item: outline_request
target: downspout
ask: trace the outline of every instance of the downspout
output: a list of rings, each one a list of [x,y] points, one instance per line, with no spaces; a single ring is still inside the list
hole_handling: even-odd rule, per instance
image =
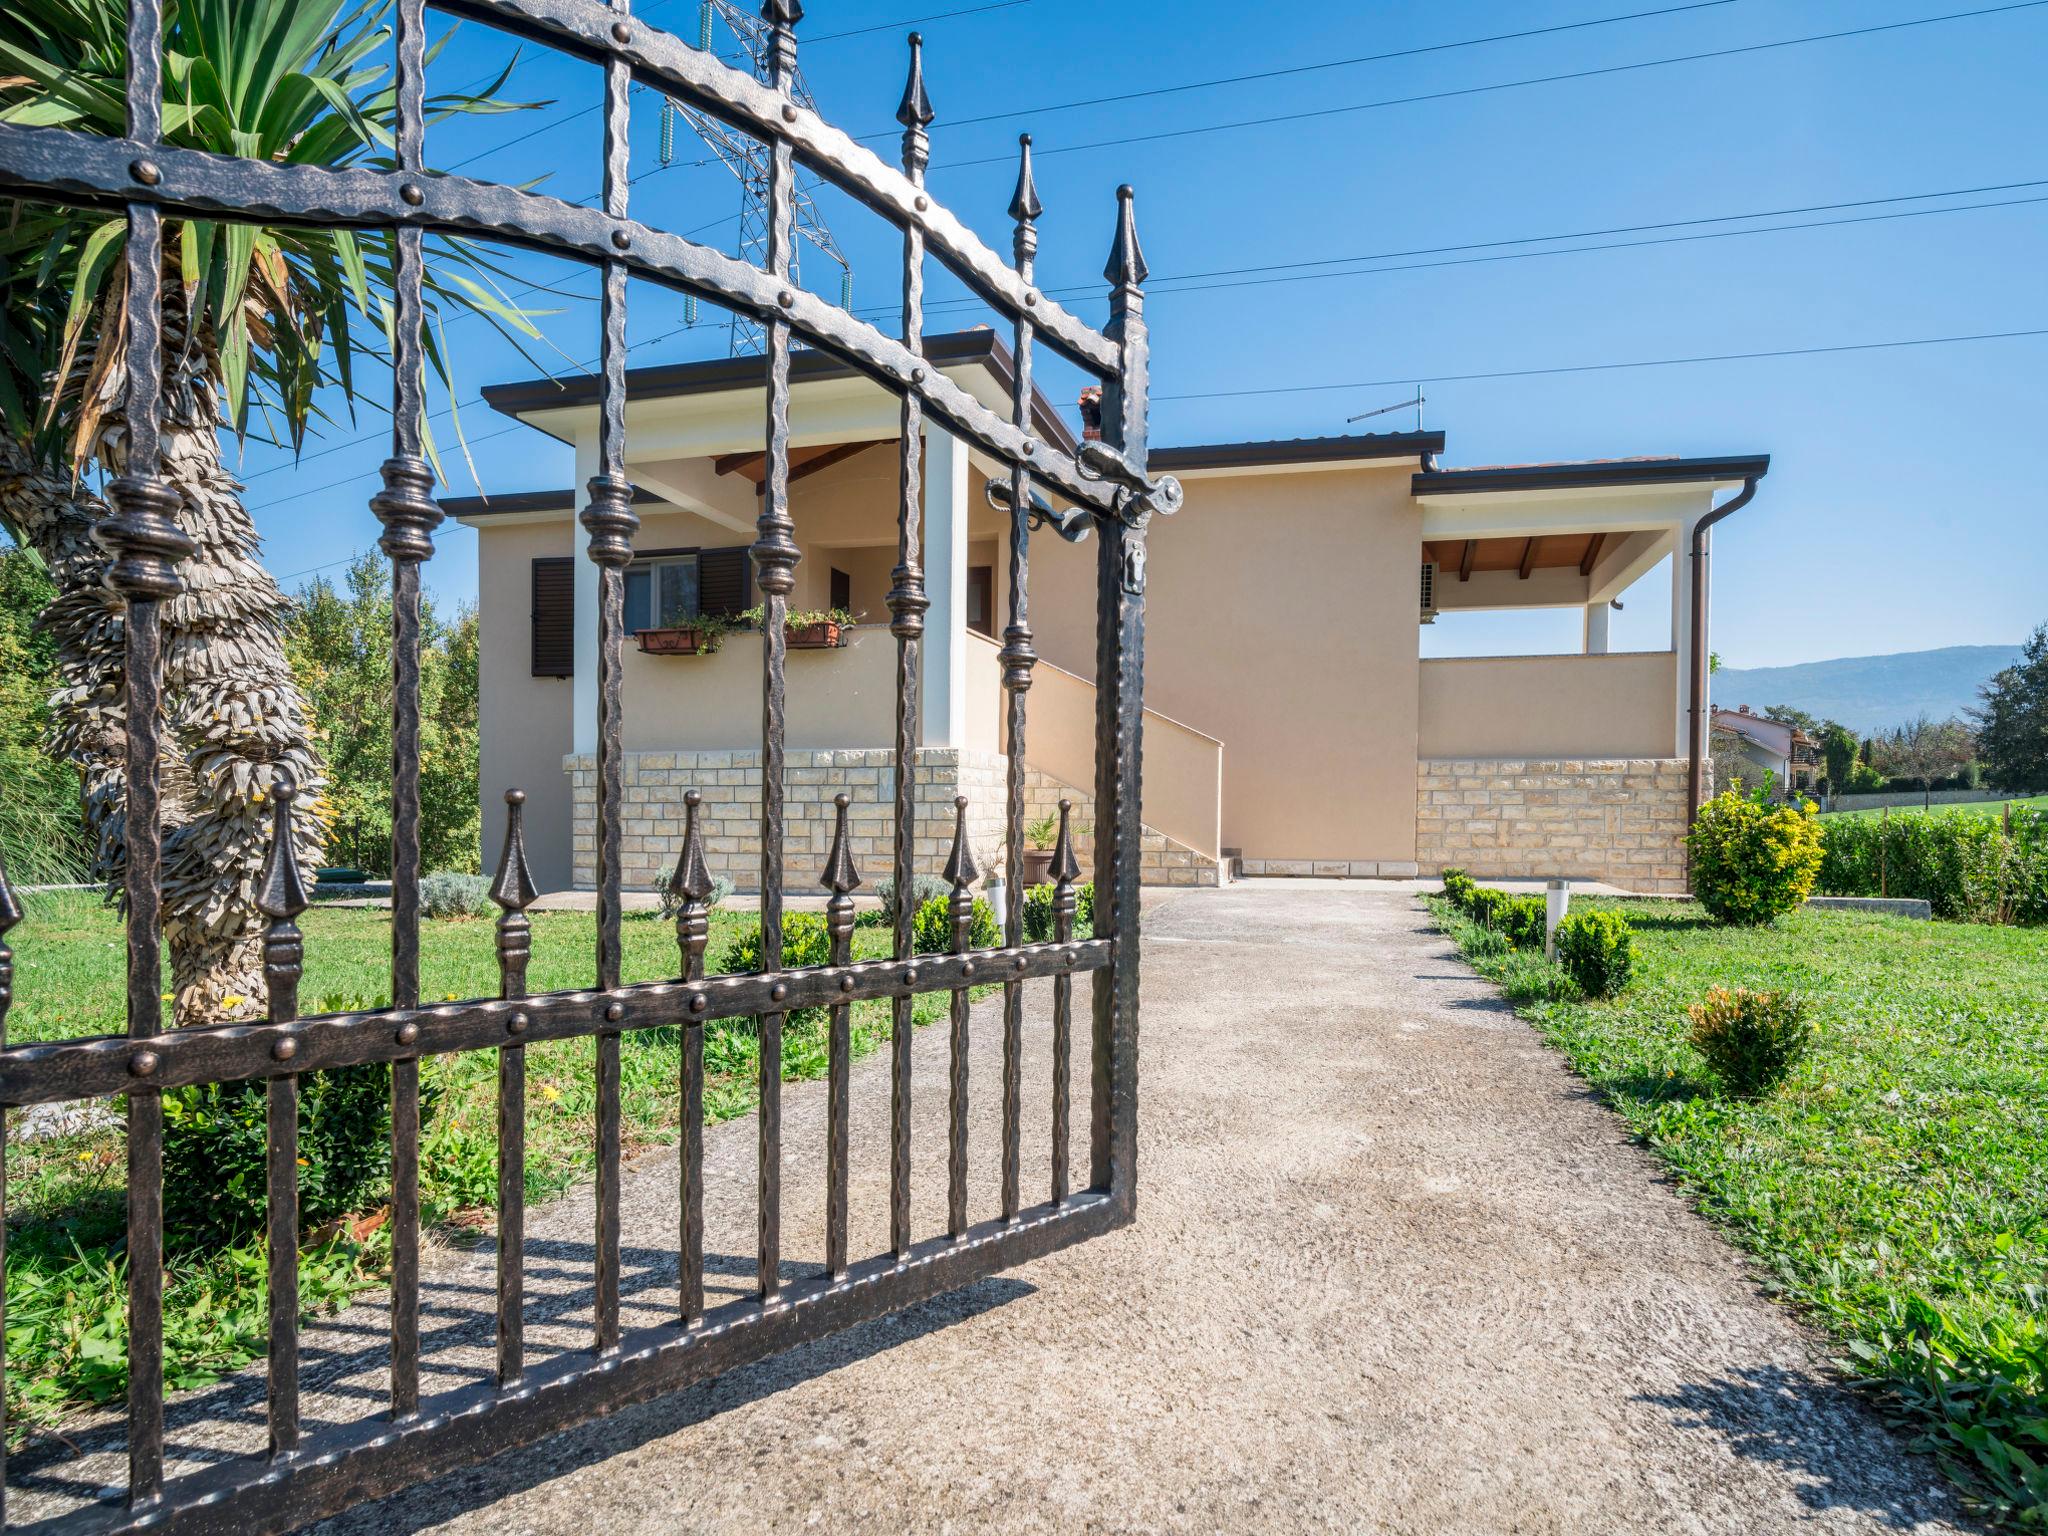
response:
[[[1752,501],[1762,472],[1747,477],[1739,493],[1701,518],[1693,530],[1691,549],[1691,645],[1692,673],[1690,697],[1687,828],[1697,820],[1702,801],[1703,763],[1707,754],[1707,722],[1706,705],[1709,683],[1709,657],[1706,649],[1707,629],[1706,600],[1707,596],[1706,535],[1711,527]]]

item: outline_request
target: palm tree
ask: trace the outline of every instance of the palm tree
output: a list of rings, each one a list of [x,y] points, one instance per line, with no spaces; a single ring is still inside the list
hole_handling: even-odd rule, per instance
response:
[[[259,559],[260,541],[222,454],[222,431],[245,435],[253,418],[297,449],[331,397],[354,403],[359,360],[388,358],[393,241],[385,234],[170,219],[165,242],[163,473],[182,499],[177,519],[196,547],[181,569],[187,590],[164,609],[167,751],[164,768],[164,930],[172,961],[177,1023],[252,1016],[262,1008],[261,922],[253,902],[267,844],[265,792],[281,767],[302,786],[301,859],[317,863],[324,836],[321,764],[283,641],[287,602]],[[58,646],[61,687],[52,700],[53,748],[79,765],[99,876],[118,880],[122,853],[124,707],[120,603],[102,586],[105,560],[90,536],[105,508],[90,488],[89,469],[116,476],[125,468],[122,218],[10,199],[0,210],[0,422],[0,524],[42,555],[60,589],[46,619]],[[165,19],[165,141],[176,145],[297,164],[390,166],[395,93],[376,55],[388,45],[390,0],[174,0]],[[0,12],[0,121],[118,135],[124,131],[125,5],[122,0],[11,0]],[[494,267],[466,242],[430,240],[426,281],[433,324],[444,305],[479,310],[508,334],[538,335],[529,316],[502,297]],[[430,116],[519,109],[497,96],[511,67],[482,89],[432,97]],[[445,381],[445,351],[429,328],[427,353]]]

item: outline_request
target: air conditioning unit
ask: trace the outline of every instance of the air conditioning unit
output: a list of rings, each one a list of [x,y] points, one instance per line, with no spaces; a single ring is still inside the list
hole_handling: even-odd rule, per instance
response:
[[[1420,581],[1420,622],[1426,624],[1433,623],[1437,617],[1436,588],[1439,571],[1438,562],[1426,561],[1421,564]]]

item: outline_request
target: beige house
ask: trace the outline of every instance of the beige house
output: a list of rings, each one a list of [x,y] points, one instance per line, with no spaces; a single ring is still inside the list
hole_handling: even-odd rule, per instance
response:
[[[1705,655],[1705,610],[1694,623],[1694,534],[1722,494],[1752,488],[1768,459],[1640,459],[1479,469],[1440,469],[1441,431],[1155,448],[1149,467],[1182,480],[1185,507],[1154,525],[1149,547],[1143,805],[1147,880],[1197,885],[1244,874],[1412,875],[1459,863],[1485,875],[1579,875],[1648,890],[1682,889],[1695,660]],[[793,371],[791,506],[802,557],[792,609],[844,607],[860,618],[839,649],[791,652],[788,664],[788,877],[793,890],[816,883],[835,792],[852,792],[856,855],[872,880],[888,862],[895,649],[884,600],[895,558],[897,400],[823,354],[799,353]],[[582,491],[451,499],[446,510],[479,533],[484,846],[497,845],[504,788],[526,789],[529,849],[543,886],[592,885],[597,582],[576,517]],[[737,358],[629,372],[627,454],[642,523],[628,580],[628,631],[754,602],[744,550],[754,540],[764,414],[760,360]],[[935,872],[943,860],[955,791],[969,794],[982,867],[996,868],[1003,776],[999,639],[1007,610],[1007,514],[991,507],[984,486],[1008,470],[936,427],[924,440],[927,614],[919,759],[919,855]],[[742,631],[711,656],[628,652],[625,664],[626,887],[650,885],[674,863],[685,789],[704,792],[714,865],[747,889],[758,867],[760,645]],[[1031,539],[1030,620],[1040,658],[1028,696],[1027,762],[1034,815],[1069,796],[1087,813],[1093,770],[1094,551],[1043,529]],[[1568,606],[1584,614],[1582,655],[1422,660],[1418,628],[1472,610]],[[595,471],[595,381],[535,381],[486,390],[493,407],[576,448],[578,487]],[[1673,554],[1671,645],[1645,653],[1609,651],[1610,603]],[[932,337],[928,359],[990,408],[1007,412],[1012,362],[991,331]],[[1041,397],[1036,430],[1069,453],[1073,435]]]

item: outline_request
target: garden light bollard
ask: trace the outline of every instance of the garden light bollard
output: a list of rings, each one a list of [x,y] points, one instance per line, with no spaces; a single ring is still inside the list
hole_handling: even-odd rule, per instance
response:
[[[1545,956],[1547,960],[1555,960],[1557,930],[1567,913],[1570,894],[1569,880],[1560,878],[1547,881],[1545,895]]]

